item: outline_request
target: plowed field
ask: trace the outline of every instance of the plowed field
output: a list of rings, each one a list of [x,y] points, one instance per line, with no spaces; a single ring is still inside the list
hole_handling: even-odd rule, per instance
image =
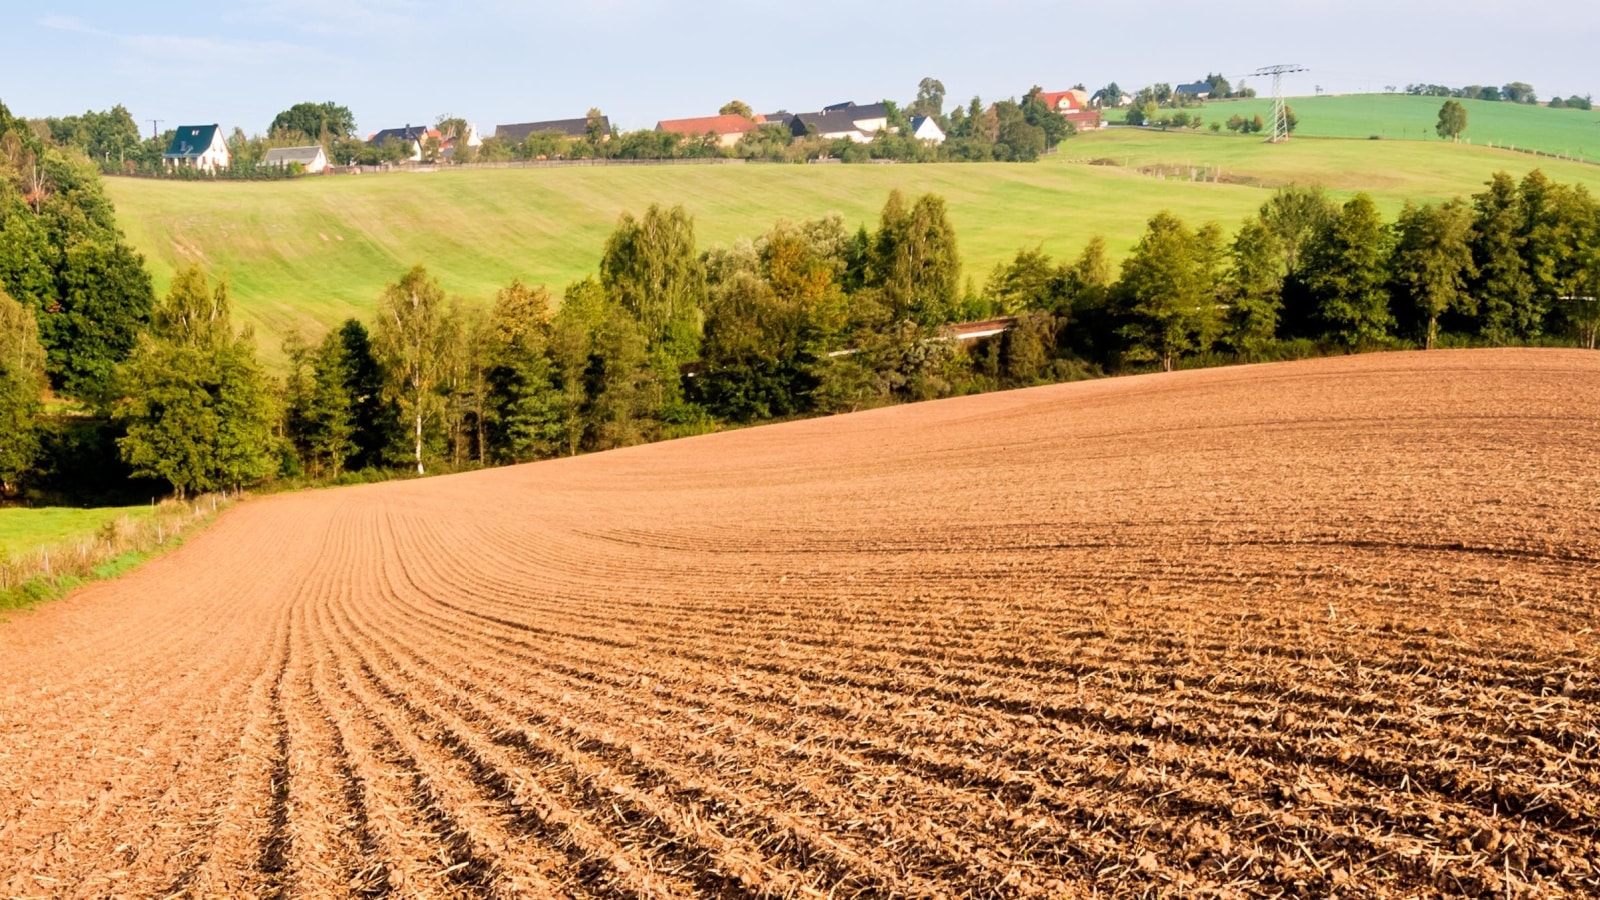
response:
[[[1067,385],[875,411],[463,476],[249,500],[181,550],[0,626],[0,896],[924,897],[1593,895],[1600,891],[1600,652],[1600,353],[1488,351],[1372,356]]]

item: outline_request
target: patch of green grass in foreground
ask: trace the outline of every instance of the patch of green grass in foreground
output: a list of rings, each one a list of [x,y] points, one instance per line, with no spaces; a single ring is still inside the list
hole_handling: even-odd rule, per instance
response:
[[[151,506],[80,508],[69,507],[17,508],[0,509],[0,559],[31,553],[40,548],[73,543],[78,540],[91,538],[107,523],[125,517],[135,520],[151,517],[155,509]]]
[[[1323,184],[1340,197],[1365,189],[1391,217],[1406,199],[1430,201],[1471,194],[1501,168],[1517,176],[1541,167],[1553,178],[1600,190],[1600,168],[1474,146],[1416,142],[1298,139],[1277,147],[1237,136],[1112,129],[1073,138],[1054,156],[1033,164],[659,166],[481,170],[308,178],[290,182],[206,183],[109,178],[106,186],[128,238],[146,257],[162,292],[176,267],[195,261],[232,281],[239,319],[255,326],[263,359],[281,366],[280,340],[292,328],[314,337],[348,316],[369,320],[381,289],[411,265],[424,263],[451,294],[482,302],[515,277],[559,291],[569,282],[596,271],[606,237],[623,211],[641,211],[651,203],[683,204],[694,217],[701,247],[757,237],[779,219],[802,220],[839,212],[849,228],[874,223],[890,190],[945,196],[959,238],[965,274],[980,284],[994,265],[1036,245],[1055,256],[1073,257],[1093,235],[1105,237],[1115,258],[1127,254],[1154,213],[1167,208],[1195,224],[1216,219],[1230,232],[1282,183]],[[1231,183],[1199,183],[1140,174],[1139,168],[1158,165],[1217,166]],[[1085,165],[1091,159],[1113,159],[1118,165]],[[1530,110],[1554,116],[1566,110]]]

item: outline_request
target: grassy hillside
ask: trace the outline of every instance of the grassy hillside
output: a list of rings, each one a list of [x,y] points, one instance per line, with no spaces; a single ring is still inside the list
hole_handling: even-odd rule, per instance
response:
[[[937,192],[948,199],[969,275],[980,282],[993,265],[1024,247],[1040,245],[1053,254],[1075,254],[1092,235],[1104,235],[1117,255],[1131,247],[1149,216],[1166,207],[1196,222],[1217,219],[1230,229],[1263,202],[1270,187],[1291,182],[1321,183],[1340,193],[1370,190],[1391,215],[1406,198],[1435,199],[1471,193],[1497,168],[1520,174],[1541,164],[1552,177],[1600,188],[1600,168],[1463,145],[1302,139],[1279,147],[1236,136],[1116,129],[1071,140],[1061,154],[1036,164],[844,166],[682,166],[470,171],[318,178],[289,182],[216,184],[110,179],[107,188],[130,239],[148,258],[161,291],[175,267],[196,260],[231,278],[242,319],[256,325],[266,357],[275,360],[281,336],[295,326],[313,334],[347,316],[367,316],[384,285],[413,263],[425,263],[452,293],[483,300],[514,277],[560,287],[596,269],[603,241],[622,211],[682,202],[695,217],[702,246],[756,236],[780,218],[803,219],[839,212],[850,226],[874,221],[889,191]],[[1198,184],[1140,173],[1143,166],[1218,166],[1229,183]],[[1116,166],[1083,164],[1095,158],[1116,160]]]
[[[1312,137],[1370,138],[1376,136],[1389,140],[1409,140],[1441,143],[1435,129],[1443,98],[1382,94],[1291,98],[1290,103],[1299,121],[1297,135]],[[1463,138],[1475,145],[1530,149],[1600,163],[1600,110],[1586,111],[1464,99],[1468,114],[1468,129]],[[1270,117],[1271,99],[1258,98],[1253,100],[1208,102],[1201,112],[1207,122],[1224,121],[1233,115]]]

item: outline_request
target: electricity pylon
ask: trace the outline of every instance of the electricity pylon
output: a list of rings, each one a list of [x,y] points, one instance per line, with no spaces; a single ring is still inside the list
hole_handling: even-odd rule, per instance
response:
[[[1263,68],[1252,74],[1256,77],[1271,75],[1273,79],[1273,131],[1267,142],[1278,143],[1289,140],[1287,109],[1282,88],[1282,77],[1286,74],[1302,73],[1310,70],[1296,64],[1282,64]]]

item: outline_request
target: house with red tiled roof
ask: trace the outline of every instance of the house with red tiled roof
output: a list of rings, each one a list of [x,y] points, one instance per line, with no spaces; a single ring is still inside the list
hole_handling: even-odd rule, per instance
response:
[[[678,134],[688,137],[699,137],[709,134],[715,136],[720,146],[724,148],[732,147],[746,134],[759,128],[765,121],[765,117],[757,115],[754,119],[731,114],[703,117],[659,121],[656,130],[660,132]]]
[[[1105,126],[1100,110],[1091,107],[1089,93],[1083,90],[1074,89],[1065,91],[1043,92],[1037,95],[1039,100],[1073,124],[1078,131],[1096,130]]]

